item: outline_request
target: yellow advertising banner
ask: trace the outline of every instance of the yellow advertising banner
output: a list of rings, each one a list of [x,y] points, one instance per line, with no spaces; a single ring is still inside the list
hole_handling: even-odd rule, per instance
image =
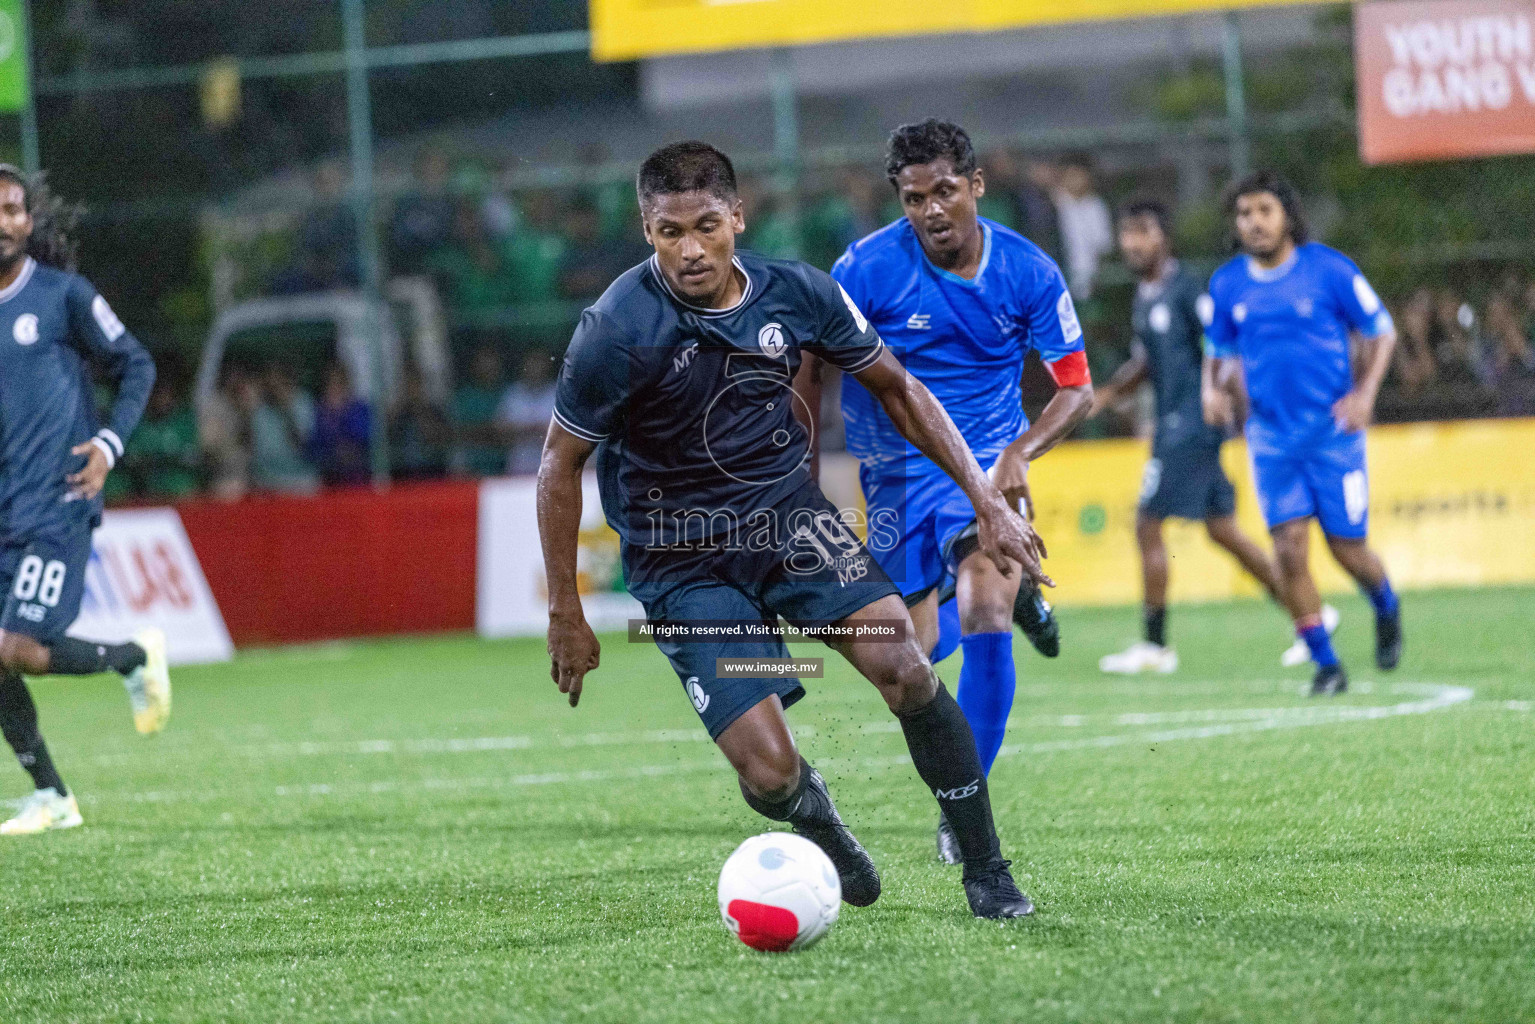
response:
[[[1535,418],[1382,426],[1369,432],[1370,539],[1399,587],[1469,586],[1535,582],[1535,458]],[[1140,601],[1140,569],[1134,534],[1139,487],[1150,449],[1142,441],[1118,440],[1066,443],[1036,462],[1029,473],[1038,529],[1051,551],[1046,567],[1058,584],[1050,600],[1067,606],[1128,604]],[[1200,523],[1169,519],[1164,529],[1171,562],[1171,600],[1212,601],[1261,596],[1259,588],[1228,555],[1208,540]],[[1253,492],[1245,445],[1233,440],[1222,451],[1226,469],[1238,489],[1238,516],[1243,528],[1266,543],[1266,530]],[[862,509],[854,459],[823,459],[822,488],[840,507]],[[1353,586],[1332,560],[1319,530],[1313,530],[1312,565],[1322,590],[1337,593]]]
[[[1255,7],[1321,3],[1327,0],[955,0],[941,4],[926,0],[728,0],[591,0],[592,58],[601,61],[617,61],[672,54],[808,44],[851,39],[962,32],[984,32],[1048,24],[1180,14]]]

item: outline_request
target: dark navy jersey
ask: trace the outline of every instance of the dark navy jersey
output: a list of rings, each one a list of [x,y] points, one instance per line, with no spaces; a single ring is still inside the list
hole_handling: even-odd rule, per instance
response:
[[[14,283],[0,292],[0,539],[6,544],[25,543],[46,532],[82,520],[99,523],[101,498],[86,502],[71,499],[65,477],[85,466],[85,456],[71,454],[71,448],[94,439],[117,460],[143,412],[156,374],[152,360],[91,285],[76,274],[40,265],[28,257]],[[102,365],[115,387],[115,398],[106,424],[98,423],[89,363]]]
[[[791,381],[807,350],[851,374],[874,364],[883,350],[883,341],[846,294],[827,274],[801,263],[739,252],[734,263],[746,281],[742,300],[728,311],[692,307],[671,292],[654,257],[621,275],[583,316],[563,361],[557,387],[555,418],[570,433],[599,444],[597,466],[605,518],[622,538],[625,569],[632,574],[647,551],[716,544],[729,535],[740,537],[754,511],[773,508],[795,493],[808,479],[809,438],[795,417]]]
[[[1204,423],[1201,400],[1201,380],[1204,329],[1199,307],[1204,298],[1201,283],[1174,260],[1161,280],[1139,284],[1131,311],[1134,342],[1145,358],[1156,401],[1156,422],[1153,447],[1158,452],[1196,442],[1219,446],[1224,435]]]

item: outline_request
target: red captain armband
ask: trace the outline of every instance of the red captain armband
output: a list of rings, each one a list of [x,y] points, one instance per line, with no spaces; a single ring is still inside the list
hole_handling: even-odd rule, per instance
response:
[[[1044,363],[1058,388],[1086,385],[1091,383],[1090,371],[1085,351],[1079,351],[1070,353],[1057,361]]]

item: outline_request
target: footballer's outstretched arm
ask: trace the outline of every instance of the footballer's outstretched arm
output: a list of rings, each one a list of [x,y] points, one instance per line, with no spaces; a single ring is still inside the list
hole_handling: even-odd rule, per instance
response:
[[[537,515],[548,589],[549,621],[547,647],[551,660],[551,676],[572,707],[578,704],[585,674],[599,666],[600,645],[585,619],[577,584],[578,535],[582,512],[582,469],[597,445],[572,433],[551,419],[538,474],[536,495]]]
[[[1028,429],[1003,450],[993,470],[995,483],[1010,503],[1024,502],[1026,516],[1032,520],[1034,509],[1027,481],[1029,464],[1064,440],[1093,411],[1094,393],[1084,354],[1079,351],[1065,359],[1045,364],[1057,384],[1057,391]]]
[[[872,365],[852,375],[878,400],[900,433],[962,487],[976,512],[981,549],[1003,574],[1011,576],[1011,562],[1020,564],[1028,576],[1049,586],[1055,585],[1039,566],[1046,553],[1042,542],[1029,524],[1011,507],[983,471],[942,405],[920,381],[910,375],[887,347]]]

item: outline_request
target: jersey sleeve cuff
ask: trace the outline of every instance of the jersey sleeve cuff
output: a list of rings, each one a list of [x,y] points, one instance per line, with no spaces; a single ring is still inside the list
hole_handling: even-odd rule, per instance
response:
[[[886,346],[881,338],[873,350],[864,357],[849,365],[839,365],[839,369],[846,373],[856,373],[873,365],[883,353]]]
[[[107,461],[109,470],[114,468],[117,460],[117,456],[113,449],[112,445],[100,435],[91,438],[90,443],[96,446],[103,454]]]
[[[1090,370],[1084,350],[1078,350],[1052,362],[1045,363],[1046,368],[1058,387],[1070,387],[1091,384]]]
[[[577,425],[560,413],[558,409],[554,410],[554,418],[565,430],[582,439],[595,443],[599,443],[607,439],[608,434],[598,433]]]
[[[102,440],[113,450],[112,454],[114,458],[120,458],[124,453],[124,446],[122,440],[116,432],[108,428],[102,428],[97,432],[96,437]]]

